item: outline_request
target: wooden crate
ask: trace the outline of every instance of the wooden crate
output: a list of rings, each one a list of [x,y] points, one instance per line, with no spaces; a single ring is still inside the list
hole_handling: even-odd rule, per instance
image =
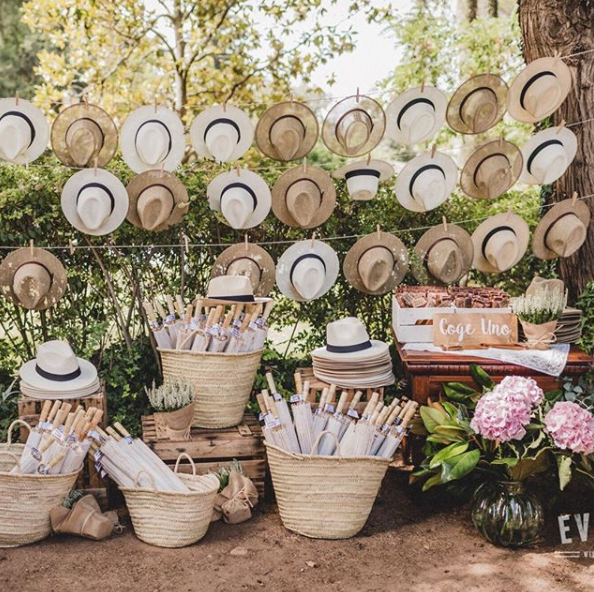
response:
[[[249,410],[244,416],[242,423],[236,427],[217,429],[192,428],[190,440],[171,440],[158,434],[153,415],[142,417],[143,440],[166,464],[173,465],[181,452],[187,453],[195,462],[197,474],[205,474],[221,465],[225,465],[236,459],[240,462],[246,474],[255,484],[261,497],[265,494],[266,458],[262,430],[255,416]],[[188,461],[181,461],[180,470],[184,472],[192,472]]]

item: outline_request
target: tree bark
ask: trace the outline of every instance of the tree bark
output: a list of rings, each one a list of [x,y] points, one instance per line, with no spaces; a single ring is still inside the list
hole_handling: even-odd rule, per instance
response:
[[[519,20],[522,33],[523,53],[527,63],[539,58],[558,54],[563,56],[594,49],[594,2],[590,0],[519,0]],[[571,197],[575,190],[580,197],[594,193],[594,163],[591,158],[594,145],[594,122],[570,127],[579,140],[576,157],[564,175],[554,183],[550,201],[555,202]],[[574,84],[566,100],[552,117],[554,126],[564,120],[569,124],[594,118],[594,95],[591,90],[594,77],[594,54],[586,54],[564,59],[573,74]],[[573,256],[559,260],[559,272],[569,291],[570,301],[575,300],[594,276],[594,229],[591,223],[586,241],[580,250]],[[586,202],[594,215],[594,200],[587,198]]]
[[[498,0],[488,0],[487,11],[488,16],[493,18],[497,18],[498,16]]]
[[[474,21],[477,17],[478,5],[478,0],[467,0],[467,8],[466,12],[467,20],[470,22]]]

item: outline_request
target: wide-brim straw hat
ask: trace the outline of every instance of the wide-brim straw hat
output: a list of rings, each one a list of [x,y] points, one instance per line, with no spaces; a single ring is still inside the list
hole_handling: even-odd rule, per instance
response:
[[[315,113],[304,103],[293,101],[286,101],[274,105],[267,109],[257,123],[255,134],[256,143],[261,152],[270,158],[281,161],[288,161],[300,159],[307,155],[315,146],[319,132],[319,126]]]
[[[574,204],[571,198],[558,203],[545,214],[534,232],[532,248],[536,257],[547,260],[562,257],[568,257],[577,251],[583,244],[587,237],[591,216],[589,207],[582,200],[576,200]]]
[[[331,215],[336,205],[336,192],[333,181],[326,171],[316,166],[304,165],[298,165],[283,173],[276,182],[272,190],[272,210],[276,217],[282,222],[290,226],[306,229],[314,228],[324,223]]]
[[[408,253],[406,247],[399,238],[389,233],[377,231],[358,240],[347,253],[343,263],[343,270],[346,280],[354,287],[361,292],[373,295],[379,295],[387,293],[402,281],[408,269]]]
[[[411,145],[421,143],[431,139],[438,131],[445,121],[446,109],[448,101],[446,96],[442,91],[432,86],[427,85],[410,89],[402,93],[386,107],[387,125],[386,134],[396,143],[402,145]]]
[[[484,132],[496,125],[504,116],[506,108],[506,97],[508,90],[506,83],[498,76],[491,74],[482,74],[473,77],[463,83],[453,94],[447,108],[447,120],[450,127],[455,131],[466,134],[476,134]]]
[[[90,166],[96,164],[99,168],[104,166],[114,157],[118,144],[118,133],[116,125],[110,115],[100,107],[82,102],[68,107],[59,113],[53,124],[51,131],[51,141],[52,147],[58,159],[67,166],[81,167]]]
[[[0,266],[0,287],[2,294],[13,302],[28,309],[43,310],[55,305],[63,296],[67,287],[67,273],[61,262],[52,253],[40,248],[25,247],[11,252],[2,262]],[[15,275],[17,282],[15,286]]]
[[[460,186],[465,194],[476,199],[495,199],[510,189],[518,179],[522,171],[523,163],[522,153],[519,148],[510,142],[500,139],[485,143],[477,149],[468,159],[461,173]]]
[[[0,158],[18,164],[27,164],[32,162],[40,156],[48,146],[49,134],[49,126],[43,112],[27,100],[12,98],[0,99]]]
[[[393,176],[395,172],[393,166],[385,161],[370,158],[346,164],[331,173],[334,178],[344,178],[346,181],[347,189],[351,198],[355,200],[369,200],[374,198],[377,192],[379,183],[387,180]]]
[[[558,57],[545,57],[533,61],[522,70],[511,84],[507,98],[507,109],[510,115],[519,122],[534,123],[541,120],[555,112],[561,105],[571,89],[573,81],[571,71],[564,61]]]
[[[421,285],[440,284],[448,284],[458,282],[472,267],[474,252],[473,242],[469,233],[462,228],[453,224],[443,224],[434,227],[425,232],[415,246],[411,260],[411,268],[414,275]]]
[[[372,98],[362,95],[357,96],[353,95],[342,100],[332,107],[325,119],[322,128],[322,138],[324,143],[329,150],[341,156],[348,157],[357,157],[370,152],[379,144],[383,137],[386,125],[386,117],[381,105]]]
[[[483,272],[492,273],[500,273],[508,270],[515,266],[522,258],[528,246],[530,234],[528,225],[523,218],[511,212],[508,212],[492,216],[479,225],[472,236],[474,250],[473,267]]]
[[[575,134],[566,127],[555,127],[538,132],[530,138],[521,149],[523,157],[523,170],[519,181],[529,184],[550,184],[563,175],[575,157],[577,150],[577,139]]]
[[[141,107],[132,112],[126,119],[121,129],[121,145],[122,155],[125,161],[134,172],[139,173],[153,169],[175,170],[181,162],[185,153],[186,141],[183,122],[175,112],[162,105]]]
[[[562,279],[549,279],[538,276],[535,276],[526,290],[526,295],[533,295],[543,291],[551,294],[557,293],[563,296],[565,292],[565,285]]]
[[[238,243],[227,248],[216,258],[211,270],[211,278],[226,275],[245,275],[251,279],[254,296],[267,297],[275,283],[275,264],[271,256],[261,246],[251,243]]]

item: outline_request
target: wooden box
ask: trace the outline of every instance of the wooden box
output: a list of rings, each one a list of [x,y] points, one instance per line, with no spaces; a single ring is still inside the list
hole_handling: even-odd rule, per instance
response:
[[[266,458],[262,430],[255,416],[249,410],[244,416],[242,423],[235,427],[216,429],[192,428],[189,440],[171,440],[158,434],[153,415],[142,417],[143,441],[167,464],[174,465],[179,455],[183,452],[189,455],[196,465],[197,474],[206,474],[212,469],[229,464],[233,459],[237,459],[241,464],[245,473],[255,484],[261,497],[265,492]],[[184,472],[191,472],[190,463],[182,460],[180,470]]]

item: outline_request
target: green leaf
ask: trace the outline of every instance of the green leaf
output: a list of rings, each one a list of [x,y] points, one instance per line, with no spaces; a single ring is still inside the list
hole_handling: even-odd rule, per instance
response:
[[[458,460],[451,470],[451,476],[453,480],[460,479],[472,472],[480,460],[480,450],[472,450],[461,455],[462,459]]]
[[[442,425],[436,427],[434,434],[445,438],[449,438],[450,440],[459,442],[468,440],[467,433],[463,428],[456,427],[450,426]]]
[[[448,437],[441,436],[433,434],[429,436],[428,436],[426,440],[428,442],[434,443],[435,444],[449,444],[453,441]]]
[[[561,491],[563,491],[572,478],[572,459],[570,456],[562,455],[556,455],[556,458],[558,470],[559,486]]]
[[[447,420],[447,416],[442,412],[436,409],[426,406],[422,406],[420,410],[420,414],[424,424],[427,430],[432,433],[438,425],[443,424]]]
[[[458,410],[455,405],[449,402],[445,401],[444,400],[441,404],[452,419],[456,419],[458,415]]]
[[[485,390],[490,390],[494,388],[495,384],[491,378],[483,368],[476,364],[470,363],[470,372],[472,377],[476,384],[483,388]]]
[[[546,471],[549,465],[549,462],[546,454],[544,454],[546,449],[543,449],[537,453],[534,458],[526,458],[520,459],[516,465],[509,470],[511,477],[515,480],[520,481],[525,479],[529,476]]]
[[[438,485],[442,483],[440,474],[436,474],[425,482],[422,488],[423,493],[425,491],[436,485]]]
[[[430,462],[430,468],[434,468],[438,466],[443,461],[449,458],[457,456],[465,452],[468,448],[469,444],[465,442],[459,443],[454,443],[445,447],[434,455]]]
[[[514,467],[519,462],[519,458],[509,457],[503,457],[505,458],[496,459],[492,461],[491,460],[491,464],[496,465],[505,465],[509,467]]]

